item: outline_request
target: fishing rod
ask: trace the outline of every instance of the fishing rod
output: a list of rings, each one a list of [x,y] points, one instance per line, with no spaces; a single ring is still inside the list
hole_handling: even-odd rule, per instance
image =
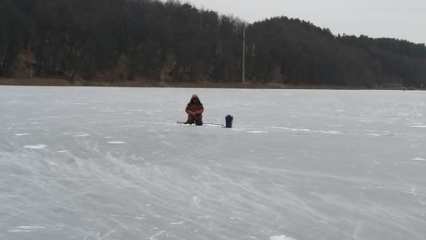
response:
[[[225,120],[226,124],[215,123],[209,122],[205,122],[204,125],[221,126],[219,127],[228,128],[232,128],[233,123],[233,119],[234,119],[232,115],[227,115],[225,118]],[[186,122],[181,121],[177,121],[178,124],[186,124]]]
[[[216,123],[208,122],[204,122],[203,125],[207,125],[216,126],[225,127],[225,126],[224,124]],[[177,124],[186,124],[186,122],[181,121],[177,121]]]

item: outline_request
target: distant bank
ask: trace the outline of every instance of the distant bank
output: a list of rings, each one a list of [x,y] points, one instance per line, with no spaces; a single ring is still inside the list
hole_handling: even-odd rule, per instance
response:
[[[21,79],[34,78],[30,80],[3,80],[3,84],[70,85],[144,86],[150,85],[217,86],[234,86],[237,81],[246,78],[248,86],[265,87],[281,87],[283,82],[287,86],[318,86],[323,89],[333,85],[339,88],[363,88],[367,89],[384,88],[407,88],[418,89],[426,86],[426,46],[399,39],[382,38],[374,39],[367,36],[334,35],[329,29],[318,27],[307,21],[285,17],[276,17],[253,23],[249,23],[211,11],[198,9],[188,4],[177,1],[133,0],[102,0],[48,0],[40,1],[18,0],[2,0],[0,4],[0,77]],[[139,79],[157,79],[161,82],[140,83]],[[50,78],[62,78],[70,81],[54,80]],[[243,87],[247,85],[236,84]]]
[[[264,89],[318,89],[355,90],[357,89],[362,90],[425,90],[425,88],[416,88],[412,87],[410,88],[399,85],[393,85],[372,87],[356,86],[321,85],[302,85],[289,84],[274,82],[268,82],[264,83],[252,82],[243,83],[239,82],[207,82],[203,81],[197,82],[160,81],[87,81],[83,80],[77,81],[71,81],[59,78],[27,78],[23,79],[9,78],[0,78],[0,86],[70,86],[104,87],[164,87],[187,88],[219,88]]]

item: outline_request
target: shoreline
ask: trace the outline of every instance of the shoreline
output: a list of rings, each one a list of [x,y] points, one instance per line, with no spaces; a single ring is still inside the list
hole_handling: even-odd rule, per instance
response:
[[[226,82],[178,82],[172,81],[168,82],[160,81],[123,81],[117,82],[93,80],[91,81],[73,81],[73,82],[60,78],[33,78],[29,79],[5,78],[0,78],[0,86],[41,86],[64,87],[111,87],[150,88],[200,88],[225,89],[229,88],[242,89],[307,89],[330,90],[399,90],[403,91],[407,90],[418,91],[422,91],[426,90],[421,88],[406,88],[402,86],[392,86],[376,87],[350,86],[328,85],[299,85],[271,82],[262,84],[256,83]]]

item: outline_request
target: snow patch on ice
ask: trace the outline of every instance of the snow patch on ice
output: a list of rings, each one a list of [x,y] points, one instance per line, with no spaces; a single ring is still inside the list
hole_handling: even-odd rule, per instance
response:
[[[192,200],[193,200],[194,205],[198,208],[201,208],[200,203],[201,202],[198,196],[193,196]]]
[[[319,133],[333,135],[337,135],[342,134],[342,132],[334,130],[318,130],[317,132]]]
[[[277,236],[272,236],[271,235],[270,240],[295,240],[294,238],[288,237],[284,235],[281,235]]]
[[[369,129],[368,131],[367,129],[365,134],[368,136],[376,137],[389,136],[394,136],[395,134],[388,130],[381,130],[383,131],[379,130]]]
[[[174,225],[181,225],[185,223],[184,221],[180,221],[178,222],[172,222],[169,224]]]
[[[90,135],[91,134],[84,133],[80,133],[73,136],[76,137],[89,137]]]
[[[43,226],[18,226],[13,229],[8,230],[8,232],[14,233],[25,232],[31,232],[44,229],[46,228]]]
[[[311,132],[311,130],[309,129],[300,128],[296,128],[280,127],[274,127],[272,128],[279,129],[295,132]]]
[[[31,149],[38,150],[47,148],[47,145],[41,144],[37,144],[39,145],[25,145],[24,148],[29,149]]]
[[[272,127],[275,129],[279,129],[288,131],[293,132],[310,133],[316,133],[330,135],[338,135],[342,134],[342,132],[335,130],[315,130],[304,128],[298,128],[280,127]]]
[[[253,130],[254,131],[249,131],[246,133],[255,134],[264,134],[269,133],[267,131]]]
[[[16,133],[15,136],[28,136],[31,134],[27,133]]]
[[[58,166],[58,164],[52,161],[47,161],[48,164],[52,166]]]
[[[411,125],[413,126],[409,126],[412,128],[426,128],[426,125]]]
[[[126,142],[120,141],[109,141],[108,144],[118,145],[122,144],[126,144]]]
[[[414,196],[417,196],[417,188],[415,186],[411,186],[409,190],[408,189],[407,193]]]
[[[413,161],[426,161],[426,159],[421,157],[416,157],[411,160]]]
[[[377,137],[383,136],[381,134],[375,133],[369,133],[366,135],[370,136]]]
[[[158,232],[150,237],[149,239],[152,240],[158,239],[156,238],[165,233],[165,231],[161,231],[159,232]]]

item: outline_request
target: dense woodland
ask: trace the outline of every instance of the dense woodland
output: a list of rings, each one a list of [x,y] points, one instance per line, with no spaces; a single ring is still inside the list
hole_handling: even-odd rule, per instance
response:
[[[395,39],[374,39],[364,36],[335,36],[327,29],[321,29],[308,22],[284,17],[274,18],[250,24],[232,17],[224,16],[212,11],[200,10],[190,5],[172,1],[162,2],[151,0],[0,0],[0,76],[11,78],[64,78],[73,83],[80,81],[92,82],[99,81],[113,82],[136,81],[174,82],[197,83],[201,82],[228,83],[241,81],[242,63],[242,41],[244,28],[246,33],[246,70],[247,82],[259,84],[274,83],[297,85],[359,87],[375,88],[394,87],[424,88],[426,81],[426,48],[424,44],[417,44]]]

